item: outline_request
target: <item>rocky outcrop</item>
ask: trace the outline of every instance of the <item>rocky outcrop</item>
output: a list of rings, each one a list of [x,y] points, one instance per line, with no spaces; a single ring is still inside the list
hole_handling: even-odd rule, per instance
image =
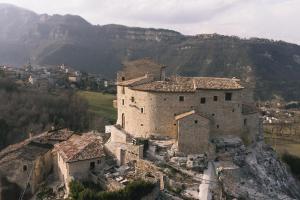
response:
[[[237,167],[225,168],[221,169],[219,175],[219,179],[222,184],[223,190],[226,196],[233,198],[256,199],[300,199],[300,184],[292,175],[285,164],[281,161],[274,150],[270,147],[262,142],[258,142],[255,146],[248,148],[248,151],[242,148],[237,148],[232,160]]]

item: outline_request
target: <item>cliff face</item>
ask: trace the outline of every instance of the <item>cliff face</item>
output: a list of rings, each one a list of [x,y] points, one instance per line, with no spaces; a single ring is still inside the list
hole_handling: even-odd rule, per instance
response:
[[[4,4],[0,4],[0,64],[9,64],[22,65],[30,59],[32,63],[55,65],[64,63],[84,71],[101,73],[107,77],[116,78],[116,73],[121,67],[123,62],[148,57],[159,63],[168,65],[169,73],[191,76],[210,76],[239,77],[256,87],[255,95],[261,99],[269,99],[275,97],[280,97],[290,100],[300,99],[300,91],[296,89],[300,87],[300,46],[293,44],[262,39],[244,39],[214,34],[208,34],[192,36],[186,36],[174,31],[162,29],[149,29],[128,27],[120,25],[112,25],[96,26],[92,25],[79,16],[67,15],[40,15],[24,9]]]

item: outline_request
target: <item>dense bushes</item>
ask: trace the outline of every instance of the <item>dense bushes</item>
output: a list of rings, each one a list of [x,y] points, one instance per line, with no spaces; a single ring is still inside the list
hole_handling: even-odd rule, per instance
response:
[[[15,84],[8,80],[0,79],[0,149],[12,143],[25,139],[30,131],[34,133],[40,133],[46,130],[49,130],[52,125],[58,128],[69,128],[75,131],[82,131],[88,128],[89,124],[88,106],[86,101],[71,92],[66,90],[60,91],[55,91],[55,93],[42,92],[37,89],[18,88]]]
[[[130,183],[123,189],[118,191],[110,192],[104,191],[100,191],[100,192],[92,188],[92,189],[85,186],[81,183],[77,181],[72,181],[70,184],[70,198],[73,200],[138,200],[150,193],[154,188],[155,186],[156,185],[142,180],[138,180]]]
[[[287,163],[289,166],[293,174],[298,177],[299,181],[300,179],[300,158],[296,156],[286,153],[285,152],[282,156],[283,161]]]

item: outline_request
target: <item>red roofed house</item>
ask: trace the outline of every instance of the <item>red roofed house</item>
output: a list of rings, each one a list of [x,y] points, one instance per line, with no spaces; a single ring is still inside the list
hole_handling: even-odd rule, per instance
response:
[[[66,141],[55,145],[55,149],[57,152],[58,165],[60,178],[64,181],[68,193],[69,190],[68,185],[71,180],[75,179],[79,180],[83,180],[88,179],[89,173],[92,171],[101,171],[103,168],[105,162],[104,161],[105,155],[103,147],[102,138],[98,135],[94,133],[86,133],[82,135],[74,135]]]

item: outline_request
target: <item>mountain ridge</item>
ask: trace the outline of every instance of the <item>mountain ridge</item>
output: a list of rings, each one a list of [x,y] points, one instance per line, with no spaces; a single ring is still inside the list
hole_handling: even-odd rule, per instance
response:
[[[255,92],[257,99],[265,100],[277,97],[289,100],[300,100],[300,92],[296,90],[300,85],[300,46],[296,44],[259,38],[240,38],[236,36],[229,36],[214,34],[185,35],[178,32],[166,29],[131,27],[116,24],[100,25],[93,25],[80,16],[74,15],[57,15],[37,14],[28,10],[16,7],[4,6],[0,5],[0,57],[0,64],[23,65],[29,61],[36,64],[47,65],[53,65],[66,64],[83,71],[100,73],[109,78],[115,78],[117,71],[121,69],[124,62],[148,57],[157,62],[168,66],[168,73],[189,76],[209,76],[238,77],[256,88]]]

